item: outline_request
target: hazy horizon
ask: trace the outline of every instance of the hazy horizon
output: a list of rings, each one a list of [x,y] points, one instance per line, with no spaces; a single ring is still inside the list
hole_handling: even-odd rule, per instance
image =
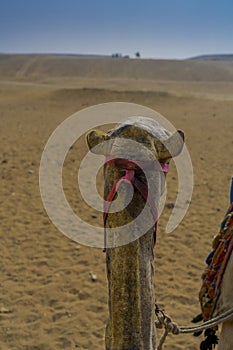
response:
[[[107,57],[111,58],[113,54],[92,53],[78,53],[66,52],[68,53],[60,52],[0,52],[0,55],[42,55],[47,56],[45,55],[58,56],[68,56],[87,57],[91,57],[95,58]],[[232,56],[233,59],[233,52],[231,53],[225,53],[221,52],[223,53],[207,53],[209,54],[202,53],[199,55],[192,56],[190,57],[178,58],[168,57],[170,58],[156,57],[139,57],[140,59],[149,60],[175,60],[179,61],[192,59],[199,58],[206,58],[210,56],[211,59],[212,55],[214,57],[218,57],[224,56],[222,57]],[[121,58],[137,59],[138,57],[135,56],[135,54],[131,56],[126,54],[122,54]]]

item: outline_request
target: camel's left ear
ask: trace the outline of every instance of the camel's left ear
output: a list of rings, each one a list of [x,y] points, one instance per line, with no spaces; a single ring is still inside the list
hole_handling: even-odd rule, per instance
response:
[[[162,157],[163,159],[168,158],[170,158],[178,156],[181,152],[183,148],[184,142],[184,132],[181,130],[177,130],[175,133],[170,136],[163,142],[164,148],[162,152]]]
[[[88,147],[90,151],[96,154],[109,155],[111,146],[110,143],[110,136],[106,133],[102,131],[98,130],[90,130],[86,135],[86,140]],[[104,142],[104,141],[108,141],[109,142]]]

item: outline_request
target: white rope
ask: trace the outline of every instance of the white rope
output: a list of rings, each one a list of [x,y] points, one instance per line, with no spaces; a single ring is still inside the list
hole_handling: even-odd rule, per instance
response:
[[[164,333],[160,340],[160,342],[157,348],[157,350],[162,350],[163,346],[164,343],[169,332],[166,328],[164,332]]]
[[[160,328],[160,329],[164,328],[164,332],[160,340],[157,350],[162,350],[164,344],[167,336],[171,331],[174,334],[179,334],[179,328],[177,324],[173,322],[172,322],[171,318],[167,315],[159,308],[157,304],[155,306],[155,313],[157,317],[157,321],[155,321],[155,324],[156,328]]]
[[[201,325],[192,327],[179,327],[179,331],[184,334],[186,333],[190,333],[198,331],[201,331],[216,326],[221,323],[225,322],[231,319],[233,319],[233,308],[232,308],[227,311],[207,321]]]
[[[221,323],[225,322],[231,319],[233,319],[233,308],[232,308],[225,312],[207,321],[201,325],[197,326],[181,327],[176,324],[177,323],[172,322],[171,318],[167,315],[156,305],[155,309],[155,313],[157,317],[157,321],[155,321],[155,326],[160,329],[164,328],[164,332],[160,340],[157,350],[162,350],[165,341],[167,336],[170,332],[173,334],[177,335],[182,333],[183,334],[192,333],[205,330],[216,326]]]

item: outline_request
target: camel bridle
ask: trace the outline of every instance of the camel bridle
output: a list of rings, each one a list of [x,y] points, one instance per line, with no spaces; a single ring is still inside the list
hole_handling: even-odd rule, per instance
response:
[[[107,196],[105,203],[103,215],[104,229],[104,253],[106,250],[107,244],[106,229],[106,225],[110,206],[116,195],[119,187],[123,182],[128,183],[133,185],[139,192],[144,199],[150,206],[154,220],[155,224],[155,228],[154,241],[156,241],[156,236],[158,216],[157,210],[155,206],[154,202],[148,190],[148,186],[140,180],[135,176],[135,171],[138,170],[148,169],[165,173],[167,173],[169,169],[169,165],[166,163],[161,163],[157,161],[145,161],[131,160],[120,158],[107,157],[105,161],[105,165],[113,166],[124,171],[125,173],[122,177],[117,180],[114,184]]]

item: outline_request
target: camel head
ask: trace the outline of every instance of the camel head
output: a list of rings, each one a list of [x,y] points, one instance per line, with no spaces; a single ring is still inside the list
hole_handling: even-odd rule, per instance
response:
[[[86,136],[87,143],[89,148],[93,153],[105,155],[106,157],[123,158],[141,161],[157,161],[162,164],[168,164],[171,158],[179,155],[182,150],[184,141],[184,135],[183,131],[179,130],[172,134],[161,126],[161,125],[152,119],[143,117],[129,117],[127,120],[108,132],[107,133],[99,130],[91,130]]]
[[[92,153],[104,155],[108,158],[134,160],[144,165],[135,169],[135,177],[148,186],[149,192],[153,194],[153,199],[158,214],[159,199],[165,188],[165,173],[157,168],[157,172],[150,164],[164,165],[169,163],[172,158],[180,154],[182,150],[184,142],[184,133],[179,130],[172,134],[152,119],[143,117],[130,117],[124,122],[106,133],[99,130],[91,130],[86,136],[87,144]],[[128,208],[122,211],[116,210],[114,214],[110,214],[108,221],[112,227],[118,227],[127,223],[139,215],[145,205],[145,202],[140,194],[136,190],[132,198],[132,186],[123,182],[117,192],[118,198],[112,202],[114,204],[121,203],[120,208]],[[113,186],[125,173],[124,166],[110,166],[107,161],[105,165],[104,175],[105,181],[105,200]],[[134,227],[133,231],[137,230]],[[132,199],[130,202],[129,197]]]
[[[127,146],[126,153],[129,152],[128,157],[135,157],[139,160],[152,160],[151,155],[155,159],[162,163],[168,163],[171,158],[179,155],[182,150],[184,141],[184,135],[183,131],[179,130],[172,134],[161,126],[161,125],[152,119],[143,117],[130,117],[124,122],[107,132],[108,133],[98,130],[92,130],[86,134],[87,143],[89,148],[93,153],[116,157],[119,155],[119,150],[121,147],[119,138],[130,139],[145,146],[150,151],[147,155],[144,150],[135,148],[136,144],[124,143],[124,147]]]

